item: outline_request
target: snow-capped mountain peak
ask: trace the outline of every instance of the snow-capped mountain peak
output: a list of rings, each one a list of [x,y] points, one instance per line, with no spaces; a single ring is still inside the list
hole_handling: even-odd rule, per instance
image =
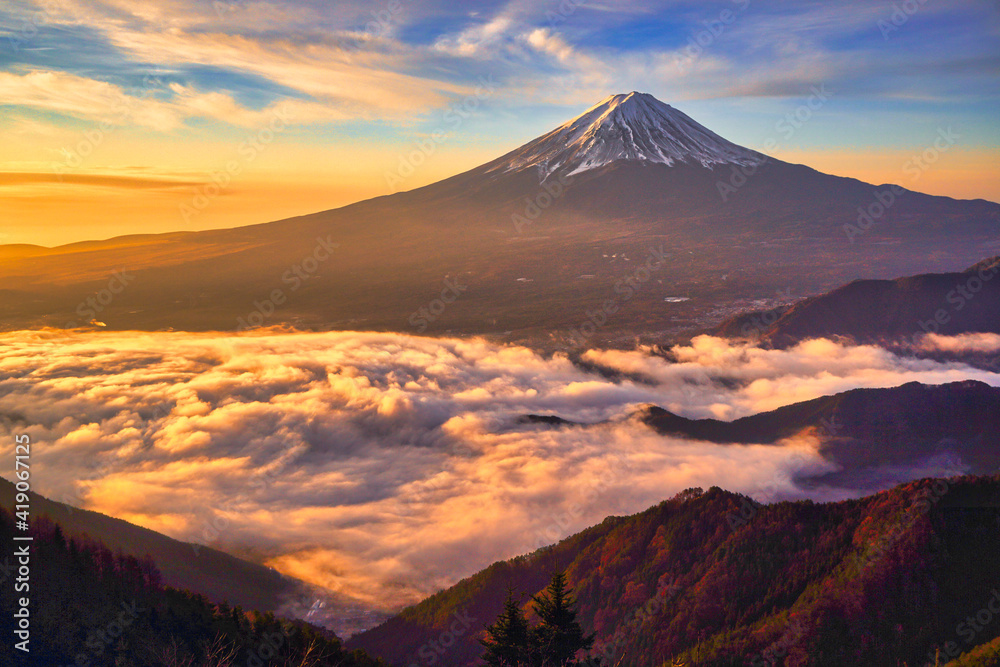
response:
[[[764,155],[729,142],[676,109],[645,93],[632,93],[612,95],[558,128],[507,155],[494,167],[494,171],[508,172],[536,168],[542,180],[558,171],[567,175],[577,174],[620,161],[634,161],[672,165],[678,162],[691,164],[698,163],[706,167],[723,164],[756,165],[764,161]]]

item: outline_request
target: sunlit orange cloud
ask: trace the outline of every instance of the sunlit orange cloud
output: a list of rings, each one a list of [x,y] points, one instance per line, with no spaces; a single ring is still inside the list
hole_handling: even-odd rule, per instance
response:
[[[889,183],[898,184],[911,190],[928,194],[953,197],[959,199],[984,199],[1000,203],[1000,149],[970,149],[954,147],[939,156],[929,169],[914,171],[915,164],[907,171],[906,164],[922,152],[918,149],[892,149],[884,148],[861,150],[848,149],[826,150],[788,150],[777,153],[773,156],[789,162],[804,164],[826,173],[853,178],[878,185]]]
[[[657,404],[686,417],[738,417],[858,387],[892,387],[915,381],[933,384],[974,379],[1000,387],[1000,374],[956,364],[896,355],[882,348],[815,340],[779,351],[705,336],[673,349],[672,361],[643,350],[588,350],[584,360],[645,382],[595,374],[561,354],[548,357],[528,348],[483,341],[358,332],[284,333],[276,329],[235,336],[217,333],[24,331],[0,334],[0,414],[18,414],[28,426],[0,419],[0,440],[11,441],[13,428],[38,445],[32,460],[32,487],[53,499],[118,517],[174,537],[252,556],[284,573],[348,595],[378,609],[398,610],[494,562],[558,541],[611,515],[638,512],[688,487],[719,485],[763,500],[806,497],[823,500],[865,494],[860,486],[800,488],[795,479],[820,476],[838,467],[819,454],[820,438],[811,430],[771,445],[727,445],[663,437],[631,417],[638,405]],[[898,479],[958,474],[951,462],[914,460],[883,472]],[[995,351],[997,339],[936,337],[924,349]],[[520,423],[524,414],[552,414],[593,426],[552,429]]]

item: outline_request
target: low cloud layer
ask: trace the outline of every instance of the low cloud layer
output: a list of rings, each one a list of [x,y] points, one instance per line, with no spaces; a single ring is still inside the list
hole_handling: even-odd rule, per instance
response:
[[[808,495],[793,480],[834,470],[816,452],[817,440],[805,433],[778,446],[719,445],[660,437],[627,415],[639,404],[655,403],[687,417],[733,418],[857,387],[889,387],[915,380],[934,384],[974,378],[1000,387],[1000,375],[953,363],[901,358],[877,347],[844,347],[828,341],[812,341],[787,350],[765,350],[702,336],[665,359],[643,351],[589,351],[580,366],[562,356],[544,357],[528,349],[473,340],[437,339],[378,333],[268,334],[237,336],[220,334],[19,332],[0,336],[0,438],[26,432],[36,444],[32,460],[35,489],[54,499],[110,514],[170,535],[259,559],[286,573],[359,598],[381,610],[412,602],[493,562],[556,541],[610,515],[637,512],[691,486],[717,485],[767,500]],[[554,428],[518,423],[527,413],[548,414],[601,426]],[[825,499],[860,494],[860,489],[825,489],[810,494]]]
[[[919,349],[929,352],[970,353],[1000,354],[1000,335],[991,333],[968,333],[955,336],[943,336],[936,334],[928,334],[920,340]]]

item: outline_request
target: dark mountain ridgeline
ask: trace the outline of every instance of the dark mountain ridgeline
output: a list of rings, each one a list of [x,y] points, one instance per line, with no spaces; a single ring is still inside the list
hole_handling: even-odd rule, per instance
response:
[[[810,338],[843,338],[863,343],[912,342],[925,333],[952,335],[968,333],[1000,333],[1000,255],[980,262],[961,272],[917,275],[891,280],[857,280],[824,294],[806,299],[779,311],[751,312],[731,318],[712,331],[723,336],[753,338],[776,347],[786,347]]]
[[[1000,389],[977,381],[964,381],[940,385],[925,385],[914,382],[896,388],[858,389],[791,405],[727,422],[711,419],[690,420],[654,406],[643,409],[637,416],[659,433],[718,443],[775,443],[805,431],[820,438],[820,454],[843,467],[841,471],[809,479],[808,483],[824,483],[864,489],[878,484],[879,475],[897,474],[901,479],[887,478],[891,484],[911,478],[911,471],[936,458],[942,463],[973,474],[987,474],[1000,470]]]
[[[162,576],[152,558],[139,559],[110,549],[98,541],[67,537],[59,525],[44,517],[33,521],[30,531],[15,530],[14,517],[6,506],[0,509],[0,539],[6,544],[29,544],[12,540],[15,535],[30,535],[28,588],[16,594],[0,595],[0,630],[6,639],[0,646],[0,665],[74,665],[78,667],[220,667],[224,665],[271,665],[289,667],[378,667],[381,663],[359,651],[347,652],[334,634],[300,621],[281,620],[270,614],[210,602],[203,595],[164,586]],[[29,598],[28,653],[15,649],[15,598],[22,596]],[[14,580],[13,557],[8,554],[2,562],[4,586],[12,586]]]
[[[979,381],[970,380],[939,385],[926,385],[915,382],[892,388],[855,389],[794,404],[729,421],[710,419],[689,419],[653,405],[644,406],[631,415],[660,434],[720,444],[751,444],[782,445],[786,439],[801,435],[818,439],[820,455],[840,466],[838,471],[796,480],[802,485],[812,486],[824,484],[861,491],[882,489],[921,476],[924,469],[970,474],[991,474],[1000,470],[1000,389]],[[574,423],[555,415],[521,415],[516,424],[540,428],[587,428],[593,424]]]
[[[964,623],[982,609],[1000,583],[1000,477],[915,481],[863,499],[824,504],[802,501],[761,506],[746,497],[716,489],[689,491],[632,517],[615,517],[537,553],[498,563],[411,608],[347,643],[385,657],[391,664],[464,665],[475,663],[482,629],[499,615],[508,586],[524,591],[542,591],[551,572],[565,570],[578,600],[583,629],[597,631],[595,651],[615,663],[622,654],[634,666],[670,664],[703,665],[923,665],[936,649],[966,651],[1000,636],[1000,623],[985,624],[976,632]],[[471,630],[442,639],[457,616],[476,618]]]
[[[58,523],[66,537],[100,542],[113,552],[139,558],[149,557],[157,563],[165,585],[182,590],[196,591],[214,603],[225,602],[266,613],[276,613],[294,617],[304,615],[316,600],[324,600],[326,614],[314,622],[327,624],[339,633],[352,628],[343,628],[336,615],[347,608],[357,608],[359,604],[285,575],[269,567],[238,558],[210,547],[183,542],[115,518],[53,501],[40,495],[31,493],[32,515]],[[14,484],[0,477],[0,506],[10,508],[14,506]],[[372,619],[385,618],[376,614]]]

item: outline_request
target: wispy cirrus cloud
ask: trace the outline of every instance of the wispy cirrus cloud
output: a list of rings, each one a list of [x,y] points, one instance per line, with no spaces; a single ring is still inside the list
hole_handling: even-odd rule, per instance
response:
[[[192,87],[184,81],[192,68],[210,66],[218,70],[217,82],[223,90],[205,91],[206,95],[223,93],[229,76],[252,76],[300,95],[299,104],[311,103],[326,110],[325,115],[314,109],[308,121],[337,121],[344,118],[382,118],[410,114],[445,104],[453,96],[467,93],[462,85],[410,73],[414,52],[388,39],[397,17],[390,13],[376,20],[377,11],[364,12],[363,6],[313,7],[306,3],[279,5],[251,2],[89,3],[60,0],[38,25],[40,42],[47,27],[86,29],[101,37],[107,48],[117,53],[122,69],[146,68],[187,89]],[[116,77],[115,66],[108,62],[103,71],[95,72],[95,84]],[[374,22],[381,29],[374,31],[369,26]]]
[[[131,92],[112,84],[61,72],[35,71],[20,75],[0,72],[0,99],[3,105],[29,107],[111,126],[138,126],[160,131],[168,131],[180,127],[188,118],[209,118],[244,127],[260,127],[277,116],[299,124],[341,118],[331,109],[322,105],[296,100],[279,101],[257,111],[238,105],[231,96],[218,92],[201,93],[177,84],[169,85],[172,99],[164,99],[160,93],[166,92],[156,80],[149,79],[146,90]]]
[[[87,174],[59,174],[48,172],[0,172],[0,187],[7,186],[15,186],[64,183],[88,186],[97,186],[130,189],[147,189],[190,187],[201,185],[199,181],[179,178],[173,179],[150,177],[119,175]]]
[[[677,2],[632,2],[613,7],[591,3],[483,2],[452,9],[435,3],[403,2],[380,5],[353,2],[327,6],[305,0],[279,4],[235,0],[212,3],[90,2],[61,0],[43,15],[41,32],[49,25],[93,31],[130,66],[142,64],[185,79],[195,66],[211,66],[234,75],[249,75],[277,86],[288,86],[306,99],[331,108],[329,119],[405,116],[445,106],[453,98],[467,93],[485,61],[508,86],[509,100],[541,88],[555,67],[608,94],[624,87],[651,90],[674,88],[672,99],[738,96],[788,96],[819,80],[838,84],[839,89],[877,95],[913,93],[914,83],[899,76],[899,68],[964,68],[970,76],[987,77],[996,71],[993,37],[978,41],[965,38],[970,24],[986,28],[997,21],[995,9],[971,0],[946,6],[923,6],[892,41],[883,39],[877,23],[892,17],[892,3],[797,3],[721,1],[694,6]],[[707,29],[710,34],[703,53],[714,60],[708,67],[691,61],[684,49],[698,43]],[[926,74],[917,77],[928,90],[949,84]],[[33,14],[12,12],[14,26]],[[651,22],[657,29],[639,31],[640,21]],[[662,66],[670,61],[677,71]]]
[[[519,2],[487,3],[450,13],[428,2],[370,6],[352,3],[330,8],[303,1],[278,5],[237,0],[206,5],[179,0],[167,3],[89,3],[61,0],[58,11],[46,14],[47,24],[91,29],[126,59],[184,77],[193,66],[207,66],[289,87],[308,100],[330,108],[328,119],[405,116],[445,106],[453,98],[467,93],[484,60],[508,83],[509,100],[540,87],[554,66],[588,84],[588,102],[594,102],[590,84],[606,95],[612,88],[674,89],[672,99],[738,96],[789,96],[818,81],[836,82],[841,90],[880,95],[911,92],[914,84],[898,77],[902,66],[973,67],[971,75],[986,76],[997,67],[989,62],[990,45],[969,43],[949,54],[923,48],[915,51],[905,33],[897,43],[883,41],[876,24],[892,14],[892,7],[851,2],[829,3],[713,2],[695,9],[682,3],[629,3],[609,12],[607,7],[582,3],[541,5]],[[923,8],[908,29],[924,45],[926,30],[938,30],[940,40],[959,47],[950,21],[927,22],[941,16],[973,18],[987,10],[973,2]],[[691,62],[689,48],[707,29],[712,35],[703,50],[713,61]],[[664,25],[661,31],[632,36],[638,16],[654,17]],[[441,26],[431,38],[412,39],[416,25],[423,34],[430,19]]]

